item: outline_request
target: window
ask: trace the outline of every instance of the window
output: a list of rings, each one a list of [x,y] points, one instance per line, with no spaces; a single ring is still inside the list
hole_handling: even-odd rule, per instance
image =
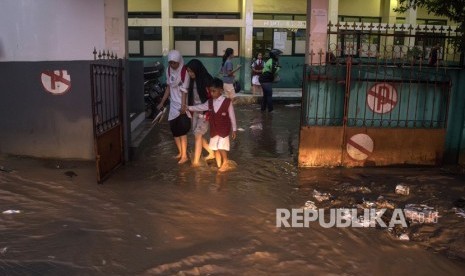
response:
[[[162,37],[161,32],[161,27],[133,27],[129,26],[128,29],[128,52],[130,57],[158,56],[162,56],[162,45],[161,41]],[[155,18],[161,18],[161,13],[157,13],[149,12],[138,13],[130,12],[128,14],[128,18],[142,18],[146,19]]]
[[[417,18],[416,23],[420,25],[447,25],[447,20],[429,19],[425,19]]]
[[[239,55],[239,42],[240,32],[239,28],[205,27],[175,27],[174,32],[175,48],[182,52],[186,56],[223,56],[225,48],[233,48],[236,55]]]
[[[305,29],[283,28],[254,28],[253,33],[253,54],[255,57],[258,52],[265,54],[268,49],[274,48],[276,44],[280,45],[283,51],[283,55],[305,55],[305,47],[306,31]],[[306,21],[306,15],[280,14],[270,14],[254,13],[254,20],[271,20],[294,21]]]
[[[381,23],[381,17],[361,17],[351,16],[339,15],[338,18],[339,21],[344,22],[356,22],[373,23]]]
[[[161,18],[161,13],[157,12],[128,12],[128,18]]]
[[[161,27],[128,27],[128,35],[129,53],[130,57],[149,56],[160,56],[162,52],[161,41]]]
[[[239,48],[240,28],[226,27],[174,27],[174,34],[175,48],[183,53],[184,56],[223,56],[225,48],[233,48],[236,55],[239,55]],[[240,15],[236,13],[175,13],[173,18],[206,19],[239,19]],[[213,22],[212,25],[216,25]]]
[[[447,25],[447,20],[433,19],[427,19],[417,18],[416,23],[416,24],[423,25]],[[406,23],[406,19],[403,17],[396,17],[396,23],[400,24],[404,24]]]
[[[175,18],[190,18],[195,19],[193,18],[206,19],[204,18],[211,19],[240,19],[240,14],[238,13],[184,13],[178,12],[173,14],[174,19]]]

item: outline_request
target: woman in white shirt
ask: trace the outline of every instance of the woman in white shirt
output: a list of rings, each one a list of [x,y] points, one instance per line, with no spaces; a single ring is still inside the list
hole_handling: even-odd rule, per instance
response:
[[[171,50],[168,54],[168,61],[169,65],[166,73],[167,85],[164,96],[157,109],[161,109],[169,95],[170,99],[170,106],[168,118],[170,126],[178,151],[177,159],[179,159],[178,164],[182,164],[188,161],[187,152],[187,134],[191,127],[191,119],[186,115],[187,107],[187,91],[186,87],[189,87],[189,83],[190,79],[187,75],[187,69],[184,65],[183,58],[179,51],[175,50]]]
[[[210,94],[208,90],[208,86],[211,82],[213,78],[209,73],[201,61],[197,59],[191,59],[186,65],[190,80],[188,91],[188,105],[190,106],[205,103],[210,98]],[[203,136],[208,132],[209,126],[206,112],[193,112],[192,117],[192,128],[195,138],[195,145],[194,156],[191,161],[194,168],[200,165],[200,159],[202,151],[202,148],[208,151],[209,155],[205,157],[205,160],[214,159],[215,157],[214,152],[210,149],[207,141]]]

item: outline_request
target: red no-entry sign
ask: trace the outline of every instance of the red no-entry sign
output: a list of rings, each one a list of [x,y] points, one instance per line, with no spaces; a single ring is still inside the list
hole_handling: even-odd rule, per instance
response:
[[[367,159],[372,153],[374,149],[374,143],[371,137],[366,134],[361,133],[359,134],[354,135],[348,139],[346,147],[347,152],[351,158],[360,161]]]
[[[396,90],[391,84],[385,83],[377,83],[371,87],[368,91],[367,96],[367,103],[369,107],[373,112],[382,114],[391,112],[397,104],[398,99],[398,95]]]
[[[50,93],[57,95],[65,93],[71,88],[71,78],[67,71],[68,70],[57,70],[51,71],[47,70],[47,71],[42,72],[41,77],[42,84],[45,90]]]

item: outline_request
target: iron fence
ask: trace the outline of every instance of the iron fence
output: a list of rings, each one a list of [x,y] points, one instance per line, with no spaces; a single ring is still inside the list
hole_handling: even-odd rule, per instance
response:
[[[304,74],[304,88],[303,101],[304,111],[302,121],[305,126],[336,126],[408,128],[446,128],[451,84],[447,71],[463,65],[463,56],[454,42],[460,35],[454,27],[438,26],[420,26],[379,24],[350,23],[330,25],[328,27],[328,48],[326,52],[310,53],[310,65],[306,66]],[[437,45],[436,60],[431,62],[433,45]]]
[[[464,65],[464,55],[460,50],[459,43],[462,35],[456,26],[396,24],[352,22],[339,22],[333,25],[330,21],[328,25],[328,50],[324,53],[311,53],[313,60],[312,64],[330,62],[344,62],[344,58],[349,56],[354,59],[363,60],[364,63],[375,63],[394,64],[398,66],[404,66],[409,65],[416,66],[461,67]]]

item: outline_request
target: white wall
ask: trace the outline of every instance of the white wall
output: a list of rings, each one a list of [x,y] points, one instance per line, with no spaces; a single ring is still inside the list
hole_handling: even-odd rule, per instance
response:
[[[0,0],[0,61],[47,61],[70,60],[93,60],[92,52],[94,48],[105,49],[105,21],[104,0]]]

